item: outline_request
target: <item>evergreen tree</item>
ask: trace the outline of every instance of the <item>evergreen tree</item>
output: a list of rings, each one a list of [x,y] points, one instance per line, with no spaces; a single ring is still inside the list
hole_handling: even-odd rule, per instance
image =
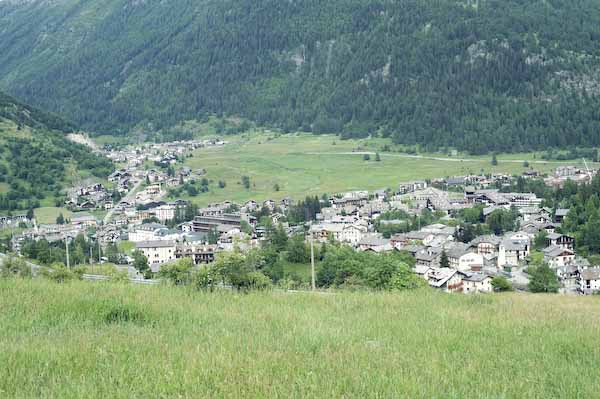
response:
[[[448,268],[450,267],[450,263],[446,252],[444,249],[441,254],[440,261],[440,267],[443,268]]]

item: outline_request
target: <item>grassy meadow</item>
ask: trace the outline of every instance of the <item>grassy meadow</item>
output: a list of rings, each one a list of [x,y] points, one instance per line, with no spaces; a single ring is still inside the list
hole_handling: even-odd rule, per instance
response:
[[[56,220],[62,212],[64,218],[68,219],[72,217],[72,212],[65,208],[48,206],[49,207],[43,207],[35,209],[34,212],[37,222],[41,224],[51,224],[56,223]]]
[[[427,291],[392,294],[345,293],[341,294],[290,294],[279,292],[236,294],[231,292],[203,293],[167,286],[135,286],[112,283],[73,282],[61,285],[44,280],[0,279],[0,398],[337,398],[465,398],[557,398],[596,397],[600,391],[600,302],[594,297],[538,296],[517,294],[481,296],[450,295]]]
[[[540,162],[538,154],[520,154],[498,155],[498,166],[491,166],[491,157],[471,157],[459,154],[453,157],[446,154],[428,154],[420,158],[398,152],[381,152],[383,146],[391,142],[385,139],[343,140],[331,135],[291,134],[278,136],[274,134],[257,133],[225,137],[230,143],[224,147],[199,149],[184,164],[195,169],[203,168],[207,170],[207,178],[211,180],[210,191],[193,199],[201,205],[226,200],[241,202],[248,200],[280,199],[286,196],[302,198],[308,194],[315,195],[365,189],[395,188],[399,183],[414,180],[478,173],[500,172],[520,174],[524,171],[523,160],[529,160],[531,168],[544,172],[553,171],[562,162]],[[247,190],[240,184],[243,175],[250,176],[251,187]],[[226,181],[226,187],[222,189],[217,186],[219,180]],[[364,151],[371,153],[369,161],[363,160]],[[376,162],[374,152],[380,152],[381,161]],[[579,164],[581,160],[567,163]],[[277,184],[280,191],[274,190]]]

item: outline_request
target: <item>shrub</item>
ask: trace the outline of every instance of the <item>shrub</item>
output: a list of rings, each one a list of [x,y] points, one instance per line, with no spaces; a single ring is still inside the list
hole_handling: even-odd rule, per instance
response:
[[[213,290],[215,286],[217,279],[216,275],[215,270],[211,265],[202,267],[191,275],[191,283],[192,287],[198,290]]]
[[[41,274],[44,277],[58,283],[63,283],[71,281],[75,279],[81,278],[81,275],[66,267],[60,263],[54,263],[48,268],[43,269]]]
[[[162,265],[158,273],[158,277],[166,280],[176,285],[187,285],[191,282],[193,263],[191,258],[184,258],[169,264]]]
[[[13,255],[9,255],[2,260],[0,271],[0,276],[5,278],[10,277],[26,277],[28,278],[32,276],[32,272],[31,268],[24,260],[17,257]]]
[[[538,293],[554,293],[558,292],[559,286],[558,278],[553,270],[546,264],[543,264],[534,270],[531,275],[531,279],[529,283],[529,288],[531,292]]]
[[[499,292],[512,291],[513,287],[510,281],[506,278],[502,276],[497,276],[492,278],[492,285],[494,289],[495,292]]]
[[[268,290],[272,288],[272,284],[270,279],[266,276],[260,272],[251,272],[248,274],[249,286],[250,289],[259,290]]]

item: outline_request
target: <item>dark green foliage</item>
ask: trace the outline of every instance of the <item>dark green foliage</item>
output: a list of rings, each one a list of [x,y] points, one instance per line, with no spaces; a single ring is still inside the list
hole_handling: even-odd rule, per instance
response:
[[[59,263],[66,264],[66,247],[64,241],[55,241],[51,243],[44,239],[38,240],[27,239],[22,245],[21,252],[23,255],[44,265],[50,265],[54,263]],[[69,257],[71,266],[89,263],[90,256],[94,259],[99,259],[98,248],[98,244],[80,234],[77,237],[69,242]]]
[[[191,258],[184,258],[175,262],[167,264],[162,265],[158,273],[158,277],[166,280],[170,282],[175,285],[185,285],[189,284],[192,280],[192,276],[193,262]]]
[[[509,210],[498,209],[493,211],[487,218],[486,223],[488,224],[489,228],[494,234],[499,235],[503,234],[503,233],[516,230],[518,227],[518,220],[519,214],[517,208],[513,208]]]
[[[600,145],[600,98],[597,94],[600,29],[600,4],[595,0],[510,0],[466,1],[409,0],[405,1],[363,0],[302,1],[254,0],[139,2],[116,0],[97,9],[99,2],[77,0],[66,2],[0,2],[0,55],[0,84],[15,94],[43,108],[60,112],[95,132],[126,132],[136,125],[170,135],[178,121],[205,118],[209,114],[224,116],[240,114],[261,124],[275,125],[286,131],[311,130],[317,133],[340,133],[344,139],[380,133],[404,144],[422,144],[426,150],[452,146],[478,153],[576,145],[591,146]]]
[[[66,178],[69,165],[80,171],[88,171],[95,176],[104,178],[113,171],[113,165],[109,160],[92,153],[88,148],[67,139],[65,133],[73,131],[72,125],[52,115],[22,104],[0,92],[0,122],[6,120],[18,125],[17,132],[10,130],[0,132],[0,181],[9,183],[10,189],[6,194],[0,194],[0,210],[27,210],[39,207],[41,199],[59,196]],[[17,133],[25,125],[31,130],[31,134],[22,136]]]
[[[148,321],[149,317],[144,311],[133,306],[129,306],[122,304],[110,308],[105,314],[104,319],[105,323],[110,324],[135,323],[133,324],[144,324]]]
[[[511,282],[506,278],[502,276],[495,276],[492,280],[492,285],[494,289],[495,292],[499,292],[512,291],[513,289]]]
[[[440,261],[440,267],[443,268],[449,268],[450,266],[449,259],[445,250],[443,250],[441,254]]]
[[[287,244],[287,250],[286,257],[289,262],[296,263],[306,263],[310,261],[310,249],[306,243],[303,235],[297,234],[290,238]]]
[[[148,264],[148,260],[144,254],[140,250],[135,250],[132,254],[134,260],[133,264],[134,268],[146,278],[151,278],[152,274],[151,270]]]
[[[534,240],[534,247],[536,250],[540,250],[546,247],[547,245],[547,233],[545,230],[541,230],[535,237]]]
[[[558,292],[559,286],[558,278],[555,272],[545,263],[537,267],[533,270],[531,274],[531,278],[529,284],[529,291],[536,293],[554,293]]]
[[[241,181],[243,186],[247,191],[250,187],[250,178],[247,176],[242,176]]]
[[[422,287],[424,281],[413,272],[409,265],[414,264],[414,260],[406,261],[411,255],[393,253],[381,254],[375,254],[368,252],[357,252],[348,246],[332,246],[328,248],[321,266],[317,274],[317,286],[322,287],[343,287],[399,290]]]
[[[307,221],[315,220],[316,215],[320,213],[322,205],[321,202],[317,196],[313,197],[306,197],[305,200],[301,201],[291,206],[288,210],[286,215],[289,222],[293,224],[301,223]]]

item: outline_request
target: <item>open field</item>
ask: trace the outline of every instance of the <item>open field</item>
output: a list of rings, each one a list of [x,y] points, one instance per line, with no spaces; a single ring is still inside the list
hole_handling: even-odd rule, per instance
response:
[[[512,154],[498,157],[499,165],[491,166],[491,157],[449,157],[443,154],[433,154],[422,157],[394,152],[380,152],[381,162],[376,162],[374,154],[388,141],[381,139],[349,140],[343,141],[334,136],[318,136],[307,134],[286,135],[278,136],[258,133],[253,135],[228,136],[229,144],[221,148],[210,148],[197,150],[193,158],[187,160],[185,164],[195,169],[202,168],[207,169],[207,178],[212,180],[210,192],[198,195],[194,200],[202,205],[225,200],[241,202],[248,200],[280,199],[286,196],[301,198],[309,194],[313,195],[363,189],[371,190],[397,186],[400,182],[473,173],[503,172],[520,175],[525,169],[521,161],[527,158],[532,168],[545,172],[551,171],[563,162],[542,162],[532,154]],[[251,189],[245,190],[240,182],[243,175],[250,176]],[[370,152],[371,161],[363,161],[363,152]],[[220,179],[226,182],[226,188],[220,189],[217,184]],[[582,160],[568,163],[578,165]],[[277,183],[280,191],[273,189]]]
[[[318,398],[420,397],[425,398],[554,398],[597,397],[600,387],[600,303],[597,298],[523,295],[465,296],[422,291],[399,294],[312,294],[260,293],[248,294],[191,292],[183,288],[160,286],[153,287],[81,282],[58,284],[42,280],[0,280],[0,362],[2,369],[0,396],[8,398],[285,398],[303,397]]]
[[[58,216],[62,213],[65,218],[70,218],[72,214],[69,210],[65,208],[49,207],[42,207],[34,210],[35,216],[38,223],[43,224],[51,224],[55,223]]]

